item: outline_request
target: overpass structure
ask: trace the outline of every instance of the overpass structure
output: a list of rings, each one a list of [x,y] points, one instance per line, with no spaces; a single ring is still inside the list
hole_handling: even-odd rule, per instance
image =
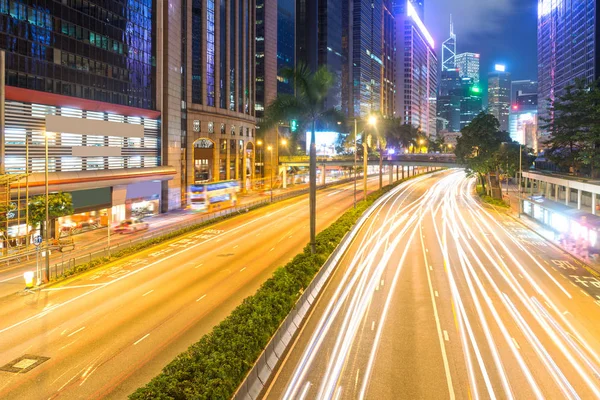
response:
[[[456,162],[456,158],[454,154],[403,154],[384,157],[382,164],[386,166],[421,167],[432,167],[459,168],[464,167]],[[344,167],[352,167],[355,161],[353,156],[345,156],[327,157],[317,156],[317,165],[321,166]],[[309,156],[282,156],[278,158],[281,167],[309,167]],[[370,157],[368,160],[368,166],[379,166],[379,157]],[[360,159],[356,161],[359,166],[363,165],[364,160]]]

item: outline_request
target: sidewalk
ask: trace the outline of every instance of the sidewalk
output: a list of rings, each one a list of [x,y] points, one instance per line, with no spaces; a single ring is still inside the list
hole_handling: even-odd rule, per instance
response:
[[[524,213],[519,216],[519,199],[518,186],[515,184],[509,184],[508,197],[510,204],[510,210],[505,212],[515,219],[547,240],[563,251],[571,255],[582,263],[587,265],[600,274],[600,258],[590,256],[587,247],[584,248],[581,243],[565,235],[562,235],[545,225],[540,223]],[[521,193],[522,197],[526,199],[531,195],[528,193]],[[504,185],[503,197],[506,201],[506,185]],[[545,201],[553,201],[550,198]]]

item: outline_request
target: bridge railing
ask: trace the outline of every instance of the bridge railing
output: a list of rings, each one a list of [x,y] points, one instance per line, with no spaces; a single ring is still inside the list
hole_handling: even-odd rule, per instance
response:
[[[383,157],[383,161],[428,161],[451,162],[455,162],[457,157],[453,154],[434,153],[410,154],[388,155]],[[317,156],[317,163],[343,161],[347,162],[350,161],[354,161],[354,155],[343,155],[341,156]],[[279,163],[309,163],[309,156],[279,156]],[[380,157],[374,156],[369,156],[368,161],[378,161]],[[362,157],[357,161],[362,162]]]

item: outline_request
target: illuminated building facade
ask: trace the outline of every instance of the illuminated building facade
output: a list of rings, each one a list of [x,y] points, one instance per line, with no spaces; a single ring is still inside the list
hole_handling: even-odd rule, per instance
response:
[[[395,108],[394,106],[396,93],[395,74],[396,47],[395,44],[395,21],[392,10],[391,1],[384,1],[383,16],[384,25],[383,28],[383,73],[382,92],[381,99],[382,103],[381,112],[384,117],[393,117]]]
[[[505,66],[497,64],[492,72],[488,73],[488,111],[497,118],[500,124],[500,130],[503,131],[508,132],[509,126],[508,126],[511,103],[510,99],[511,91],[511,76],[509,72],[507,72]]]
[[[461,53],[456,55],[455,60],[455,65],[459,70],[461,78],[471,78],[474,84],[479,84],[480,78],[480,54],[476,53],[468,53]]]
[[[342,35],[343,52],[347,56],[342,71],[342,109],[350,118],[357,117],[364,117],[372,113],[379,113],[381,109],[381,97],[384,65],[383,60],[383,19],[384,15],[383,8],[383,0],[350,0],[342,2],[342,12],[343,16]]]
[[[450,34],[448,38],[443,42],[442,47],[442,71],[455,70],[456,68],[456,47],[457,45],[456,40],[456,36],[453,29],[453,23],[451,18],[450,21]]]
[[[441,122],[438,126],[438,133],[442,130],[449,132],[459,132],[461,128],[460,120],[461,110],[462,84],[462,80],[457,69],[452,70],[446,70],[441,72],[440,89],[437,98],[437,120]]]
[[[582,79],[587,82],[592,82],[600,76],[600,63],[597,21],[598,15],[598,6],[595,0],[566,1],[552,0],[538,0],[538,81],[539,115],[540,119],[551,118],[548,112],[549,105],[548,100],[552,100],[560,96],[565,87],[574,83],[575,79]]]
[[[461,130],[472,122],[475,117],[483,111],[483,104],[482,100],[483,92],[481,88],[476,84],[475,84],[471,78],[461,78],[461,87],[460,110],[460,128]]]
[[[402,119],[404,123],[419,127],[427,136],[436,136],[436,104],[438,76],[438,61],[434,49],[434,41],[411,2],[407,2],[403,13],[395,13],[396,33],[396,88],[395,117]]]
[[[48,185],[50,193],[63,192],[72,194],[75,215],[51,222],[50,235],[57,235],[63,228],[80,223],[98,227],[129,217],[142,206],[152,214],[169,205],[168,196],[163,196],[162,183],[173,180],[177,170],[166,163],[161,150],[163,120],[161,113],[160,91],[157,82],[159,47],[156,27],[160,11],[155,1],[143,0],[94,2],[85,0],[68,2],[34,0],[23,2],[0,0],[0,47],[6,54],[6,89],[4,151],[0,158],[4,172],[8,174],[29,173],[29,195],[44,194],[46,166],[49,174]],[[13,188],[12,196],[27,202],[24,185]],[[15,221],[16,232],[24,234],[23,221]],[[48,148],[46,164],[46,140]]]
[[[184,205],[190,202],[186,196],[190,186],[198,183],[228,180],[238,180],[243,190],[251,188],[254,172],[256,122],[255,118],[256,48],[256,2],[252,0],[191,0],[191,7],[183,17],[186,40],[183,53],[184,79],[182,102],[186,113],[182,117],[185,133],[181,145],[182,155],[182,177],[180,187],[183,196],[182,201]],[[177,143],[172,147],[177,148]]]

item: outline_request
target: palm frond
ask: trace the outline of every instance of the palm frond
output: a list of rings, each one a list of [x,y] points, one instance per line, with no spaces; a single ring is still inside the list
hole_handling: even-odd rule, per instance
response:
[[[265,117],[260,125],[262,130],[267,130],[272,128],[283,121],[288,121],[292,119],[304,120],[310,111],[306,103],[300,98],[290,95],[279,95],[273,102],[268,105],[265,111]]]

